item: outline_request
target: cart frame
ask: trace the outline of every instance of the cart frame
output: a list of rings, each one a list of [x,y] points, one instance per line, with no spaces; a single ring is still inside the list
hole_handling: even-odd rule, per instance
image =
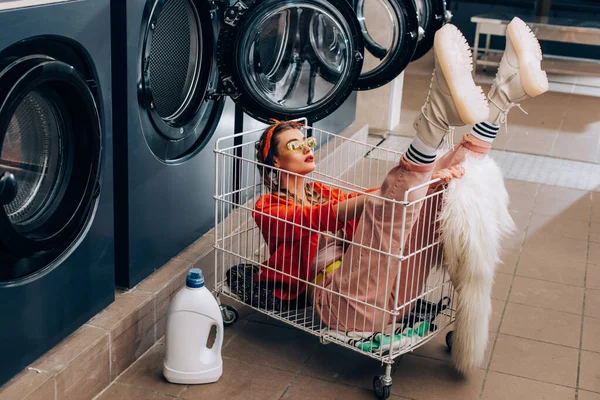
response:
[[[376,295],[394,296],[393,306],[382,308],[346,293],[334,290],[320,283],[271,268],[264,263],[271,254],[260,229],[253,218],[255,200],[270,192],[264,186],[257,168],[265,166],[256,161],[255,145],[263,130],[253,130],[221,138],[217,142],[214,150],[216,169],[214,194],[215,204],[215,280],[214,293],[221,307],[226,326],[234,324],[238,318],[238,313],[234,306],[221,304],[219,296],[225,296],[268,316],[316,336],[325,344],[334,343],[380,361],[385,367],[385,374],[375,376],[373,385],[377,398],[389,398],[395,362],[403,355],[427,343],[454,322],[455,310],[451,307],[454,291],[449,275],[445,270],[437,217],[446,188],[438,178],[407,190],[402,201],[394,201],[366,191],[370,187],[378,186],[389,169],[399,161],[401,153],[334,134],[312,127],[304,126],[305,134],[317,138],[318,145],[314,152],[317,170],[305,177],[305,181],[322,183],[345,192],[364,196],[366,202],[373,201],[383,202],[383,207],[392,213],[392,219],[402,217],[402,229],[408,222],[414,227],[408,238],[404,237],[404,228],[399,243],[405,243],[398,255],[372,246],[357,245],[386,260],[379,268],[396,277],[395,283],[386,280],[385,289],[380,295],[378,286]],[[321,320],[313,305],[313,293],[317,289],[331,297],[361,304],[376,313],[383,313],[392,319],[392,323],[374,327],[368,332],[343,332]],[[265,268],[306,285],[312,293],[290,304],[273,296],[268,303],[268,294],[277,288],[275,283],[252,281],[245,276],[238,275],[233,281],[233,267],[237,266],[236,273],[240,273],[240,264],[243,271]],[[269,216],[275,223],[290,224],[319,237],[327,243],[346,246],[356,242],[316,229],[309,223],[296,224],[273,216]],[[411,207],[420,207],[422,213],[429,211],[429,219],[408,221],[407,210]],[[401,276],[412,276],[410,293],[399,293]],[[425,187],[431,188],[425,196],[409,202],[412,193]],[[274,175],[303,176],[272,168]],[[453,331],[448,331],[445,343],[451,348]],[[263,304],[259,299],[264,291],[267,301]],[[259,296],[256,304],[253,296]]]

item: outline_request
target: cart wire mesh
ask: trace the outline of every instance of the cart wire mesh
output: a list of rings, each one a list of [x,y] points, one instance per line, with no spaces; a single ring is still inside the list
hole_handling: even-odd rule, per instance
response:
[[[215,220],[215,295],[229,297],[268,316],[320,337],[321,343],[335,343],[390,365],[397,358],[429,341],[454,321],[453,287],[444,265],[437,215],[442,206],[445,186],[437,179],[409,189],[400,201],[381,197],[378,190],[390,170],[399,163],[401,153],[314,128],[304,126],[303,135],[315,137],[317,144],[314,150],[315,171],[304,176],[261,164],[256,159],[256,144],[263,130],[250,131],[219,139],[216,145]],[[308,192],[317,197],[317,206],[325,205],[333,192],[349,197],[359,196],[365,211],[376,203],[393,225],[402,223],[401,237],[379,233],[360,240],[361,232],[356,229],[362,216],[339,207],[337,214],[344,228],[327,232],[315,213],[292,219],[257,210],[257,201],[273,192],[264,183],[260,168],[279,186],[303,179]],[[410,193],[427,188],[426,194],[416,199]],[[405,243],[399,251],[389,251],[396,246],[391,243]],[[330,312],[323,312],[322,299],[326,299]],[[315,187],[327,187],[327,195],[323,196],[323,190],[315,191]],[[387,237],[390,243],[379,243],[380,237]],[[258,274],[276,279],[257,279]],[[405,227],[411,227],[408,236],[404,237]],[[352,284],[343,284],[350,275]],[[361,262],[361,258],[369,257],[369,262]],[[300,265],[301,274],[293,268]],[[263,221],[262,230],[256,222]],[[351,239],[347,233],[354,228]]]

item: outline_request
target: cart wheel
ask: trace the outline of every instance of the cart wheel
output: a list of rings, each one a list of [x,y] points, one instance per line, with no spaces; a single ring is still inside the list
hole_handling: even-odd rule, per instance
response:
[[[389,398],[390,396],[390,390],[391,386],[387,386],[385,385],[383,380],[384,376],[375,376],[373,380],[373,385],[375,393],[378,399],[384,400]]]
[[[221,307],[221,311],[223,319],[223,322],[224,326],[230,326],[234,325],[237,321],[239,317],[239,314],[236,308],[230,305],[222,305]]]
[[[452,350],[453,339],[454,331],[449,331],[451,332],[448,332],[445,339],[446,341],[446,343],[450,351]]]

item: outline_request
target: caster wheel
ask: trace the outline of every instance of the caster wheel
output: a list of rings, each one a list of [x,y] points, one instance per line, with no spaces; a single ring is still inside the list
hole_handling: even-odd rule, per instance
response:
[[[375,376],[373,380],[373,385],[375,393],[378,399],[383,400],[388,399],[390,396],[390,386],[386,386],[383,381],[383,376]]]
[[[237,321],[239,317],[239,314],[236,308],[230,305],[222,305],[221,307],[221,311],[223,319],[223,323],[226,327],[234,325]]]
[[[449,350],[451,351],[452,349],[453,339],[454,331],[451,331],[447,333],[445,340]]]

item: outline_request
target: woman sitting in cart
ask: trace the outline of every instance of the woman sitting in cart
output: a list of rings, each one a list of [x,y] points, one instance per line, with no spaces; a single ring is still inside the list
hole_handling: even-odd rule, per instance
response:
[[[399,255],[405,246],[411,247],[411,232],[416,225],[433,224],[435,216],[421,208],[422,202],[406,207],[406,217],[403,225],[402,207],[397,207],[392,218],[392,209],[384,199],[404,201],[405,192],[438,177],[445,181],[462,176],[464,171],[460,165],[468,154],[480,158],[487,154],[510,108],[526,98],[540,95],[548,89],[547,77],[540,67],[541,55],[538,42],[521,20],[523,32],[514,44],[507,37],[507,48],[487,98],[473,81],[471,52],[465,39],[455,26],[448,24],[437,32],[434,41],[435,69],[427,99],[414,123],[416,136],[395,167],[390,170],[379,188],[369,190],[375,197],[349,194],[317,182],[308,184],[303,177],[315,170],[313,151],[316,141],[303,135],[301,125],[295,122],[279,122],[265,130],[257,146],[259,169],[269,193],[259,198],[255,205],[254,218],[270,250],[270,257],[254,275],[255,287],[276,288],[271,292],[276,299],[288,301],[306,293],[322,322],[330,328],[342,331],[381,332],[391,321],[394,304],[402,305],[419,295],[432,261],[388,269],[389,254]],[[455,125],[476,124],[452,150],[438,159],[437,152],[447,134]],[[430,188],[425,185],[409,193],[408,202],[424,198]],[[328,232],[343,240],[327,240],[324,234],[318,232]],[[535,54],[526,62],[523,54]],[[396,292],[402,298],[394,299]]]

